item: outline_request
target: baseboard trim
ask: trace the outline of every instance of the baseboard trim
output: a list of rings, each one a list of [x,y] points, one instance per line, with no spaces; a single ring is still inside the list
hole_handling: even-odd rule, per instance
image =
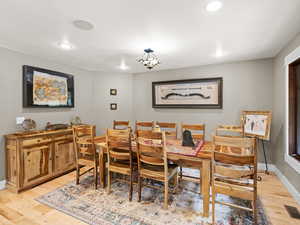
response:
[[[296,189],[288,180],[281,172],[277,167],[275,167],[275,171],[274,171],[277,176],[285,186],[288,190],[292,196],[300,206],[300,194]]]
[[[276,168],[277,167],[273,164],[268,164],[268,171],[273,172],[275,172]],[[262,170],[265,171],[266,169],[265,163],[258,163],[258,170]]]
[[[2,180],[1,182],[0,180],[0,190],[2,190],[6,188],[6,180]]]
[[[274,172],[279,179],[284,185],[295,200],[300,206],[300,194],[296,189],[281,172],[274,164],[268,164],[268,167],[270,172]],[[265,164],[263,163],[258,163],[258,169],[261,170],[265,170]]]

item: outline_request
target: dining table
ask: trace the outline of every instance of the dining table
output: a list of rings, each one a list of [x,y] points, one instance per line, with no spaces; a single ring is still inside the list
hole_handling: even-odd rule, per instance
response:
[[[182,146],[182,140],[178,139],[167,139],[166,147],[167,155],[167,159],[181,166],[195,169],[199,169],[201,171],[199,179],[201,193],[203,201],[203,208],[202,217],[209,217],[210,191],[211,169],[211,158],[212,154],[213,146],[211,142],[204,142],[201,147],[197,152],[194,147]],[[106,143],[105,136],[97,136],[94,140],[96,146],[99,150],[99,160],[100,178],[103,188],[105,184],[105,160],[104,155],[107,154]],[[132,142],[132,151],[137,152],[135,139]]]

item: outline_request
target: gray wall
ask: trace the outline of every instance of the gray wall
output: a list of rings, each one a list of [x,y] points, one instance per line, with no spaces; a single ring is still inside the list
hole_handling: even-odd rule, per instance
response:
[[[218,124],[239,124],[240,115],[242,110],[272,110],[272,97],[273,77],[272,64],[273,62],[270,58],[265,60],[259,60],[215,65],[201,66],[197,67],[146,73],[139,74],[135,74],[133,80],[133,94],[134,118],[138,120],[154,120],[175,122],[200,123],[206,123],[206,129],[207,139],[210,139],[212,133]],[[180,79],[203,78],[205,77],[223,77],[223,109],[153,109],[152,104],[151,87],[152,81],[175,80]],[[261,154],[259,159],[262,159]]]
[[[101,73],[97,73],[94,78],[93,87],[94,92],[93,111],[93,118],[95,118],[95,123],[97,127],[98,134],[105,134],[105,128],[109,128],[112,127],[112,120],[126,120],[133,121],[132,106],[132,74],[118,74],[114,73],[109,75]],[[110,110],[110,103],[117,103],[118,107],[118,110]],[[110,96],[110,89],[112,88],[117,89],[117,96]]]
[[[17,116],[23,116],[26,118],[31,118],[37,122],[38,129],[44,128],[47,122],[58,123],[69,123],[71,118],[75,116],[80,116],[83,122],[97,125],[98,134],[103,133],[104,127],[109,127],[113,118],[130,119],[132,107],[131,83],[132,79],[132,75],[120,74],[114,74],[98,72],[90,72],[52,62],[12,51],[0,47],[0,140],[0,181],[5,179],[4,162],[4,140],[3,135],[20,130],[15,121]],[[75,108],[69,109],[34,109],[22,108],[22,65],[26,65],[25,64],[63,72],[73,74],[75,79]],[[111,113],[109,106],[110,101],[120,102],[120,110]],[[120,88],[120,95],[113,99],[109,94],[109,88]]]
[[[273,161],[278,169],[282,172],[293,186],[300,192],[300,174],[299,174],[285,162],[284,156],[285,152],[285,126],[286,128],[285,119],[285,108],[288,103],[286,101],[285,73],[285,69],[284,62],[286,56],[288,55],[300,45],[300,35],[298,35],[284,48],[283,48],[274,61],[274,77],[273,100],[273,127],[272,131],[273,139],[272,145],[273,155]]]

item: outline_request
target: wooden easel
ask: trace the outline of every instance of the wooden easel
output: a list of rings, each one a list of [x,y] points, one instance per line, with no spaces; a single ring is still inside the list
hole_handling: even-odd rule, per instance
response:
[[[256,138],[257,146],[260,140],[261,141],[263,150],[264,158],[265,165],[265,169],[264,173],[268,175],[270,174],[268,170],[268,164],[266,154],[264,142],[266,140],[261,139],[257,137],[254,138]],[[257,179],[258,181],[262,181],[262,177],[260,176],[258,176]]]
[[[262,144],[264,156],[265,166],[265,174],[268,174],[269,176],[268,165],[266,154],[265,148],[264,141],[263,139],[260,139]]]
[[[243,111],[243,123],[242,121],[243,127],[243,132],[244,136],[246,136],[245,132],[244,128],[245,124],[245,118],[246,114],[247,114],[266,115],[268,119],[267,128],[266,127],[267,131],[266,134],[263,136],[253,134],[249,135],[246,135],[248,136],[256,138],[257,146],[258,147],[259,147],[259,143],[261,140],[261,145],[263,150],[265,166],[265,174],[269,175],[268,164],[266,154],[265,144],[265,140],[269,140],[270,134],[270,128],[272,115],[271,111]],[[258,180],[260,180],[263,178],[259,177],[258,176]]]

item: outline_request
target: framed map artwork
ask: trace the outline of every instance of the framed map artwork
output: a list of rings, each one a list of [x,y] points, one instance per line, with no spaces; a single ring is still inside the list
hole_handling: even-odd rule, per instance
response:
[[[34,71],[33,76],[33,104],[36,105],[47,105],[52,106],[67,105],[68,98],[67,85],[67,78],[48,74],[49,73],[43,73],[38,71]]]
[[[72,75],[67,74],[55,71],[53,71],[41,68],[24,65],[23,68],[23,107],[74,107],[74,79]]]

